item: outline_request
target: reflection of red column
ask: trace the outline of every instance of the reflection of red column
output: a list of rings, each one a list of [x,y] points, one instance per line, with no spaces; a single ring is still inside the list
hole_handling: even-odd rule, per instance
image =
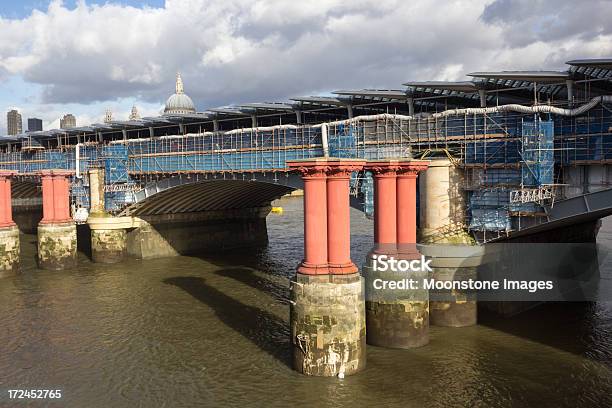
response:
[[[304,183],[304,259],[298,268],[299,273],[311,275],[324,274],[328,274],[327,259],[327,221],[326,188],[326,164],[325,160],[309,160],[292,162],[288,163],[289,167],[300,172]]]
[[[374,230],[375,252],[382,253],[393,253],[396,251],[397,233],[397,200],[396,173],[400,168],[397,160],[381,160],[367,162],[366,168],[373,172],[374,180]]]
[[[405,254],[414,254],[418,253],[416,249],[416,229],[417,214],[416,209],[417,191],[416,184],[418,172],[425,170],[428,166],[428,161],[422,161],[412,160],[400,162],[400,168],[397,173],[397,237],[398,251]]]
[[[332,159],[328,162],[327,183],[327,210],[328,236],[327,240],[328,246],[328,261],[330,273],[335,275],[356,273],[358,269],[352,261],[350,257],[350,178],[351,172],[361,170],[366,161],[339,159]]]
[[[41,171],[43,200],[43,217],[40,223],[62,223],[71,221],[69,206],[69,178],[71,173],[67,171],[47,170]]]
[[[7,170],[0,170],[0,227],[10,227],[15,225],[12,218],[12,213],[11,178],[16,172]]]

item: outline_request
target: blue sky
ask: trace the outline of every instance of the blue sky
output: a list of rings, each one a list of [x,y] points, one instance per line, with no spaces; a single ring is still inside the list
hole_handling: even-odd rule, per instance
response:
[[[31,14],[32,10],[36,9],[43,11],[47,10],[50,0],[0,0],[0,16],[4,18],[8,18],[12,19],[25,17]],[[87,0],[87,4],[92,4],[102,5],[106,3],[112,3],[135,7],[144,7],[163,8],[165,0],[122,0],[118,1],[100,0]],[[78,0],[64,0],[64,5],[70,9],[74,9]]]

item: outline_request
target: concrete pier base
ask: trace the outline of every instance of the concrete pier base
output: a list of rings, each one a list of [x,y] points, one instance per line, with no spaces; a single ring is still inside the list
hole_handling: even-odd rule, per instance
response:
[[[365,320],[363,280],[358,273],[345,275],[307,275],[298,273],[291,287],[292,304],[290,313],[291,335],[293,350],[293,364],[295,370],[306,375],[322,376],[352,375],[365,368],[366,360],[366,324]]]
[[[3,271],[11,271],[19,269],[20,257],[20,249],[19,230],[17,225],[0,228],[0,273]]]
[[[97,263],[116,263],[121,261],[124,259],[127,252],[127,233],[125,229],[107,230],[95,230],[91,229],[91,242],[92,260]]]
[[[370,259],[363,267],[363,272],[366,282],[366,304],[367,344],[390,348],[400,348],[404,349],[420,347],[429,343],[429,309],[428,290],[420,288],[412,290],[400,289],[386,289],[376,290],[373,280],[378,279],[385,281],[400,281],[407,278],[420,280],[426,276],[409,275],[403,272],[388,271],[384,272],[374,272]]]
[[[39,267],[44,269],[59,270],[70,268],[76,265],[77,240],[76,235],[76,226],[73,221],[63,223],[41,223],[38,227],[38,261]]]
[[[452,290],[448,291],[439,291],[435,294],[429,293],[434,299],[436,294],[447,300],[430,300],[430,323],[433,325],[447,327],[462,327],[471,326],[477,324],[477,308],[476,295],[465,292]],[[472,279],[477,279],[477,275],[476,268],[441,268],[437,267],[433,273],[434,279],[438,281],[452,281]]]
[[[88,217],[87,223],[91,231],[91,256],[93,261],[97,263],[116,263],[122,261],[127,256],[127,247],[128,237],[127,230],[136,227],[141,224],[132,217],[114,217],[107,214],[101,214],[97,215],[93,214]]]
[[[478,279],[478,267],[482,262],[484,248],[479,246],[463,245],[424,245],[418,245],[419,251],[432,260],[431,265],[434,270],[431,277],[437,281],[466,281],[470,279],[474,280]],[[447,327],[463,327],[477,324],[477,294],[455,290],[438,290],[430,292],[430,321],[432,325]]]

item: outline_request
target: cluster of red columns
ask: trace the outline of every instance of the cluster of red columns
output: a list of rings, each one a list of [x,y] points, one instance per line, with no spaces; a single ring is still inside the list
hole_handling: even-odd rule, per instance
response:
[[[372,171],[375,179],[375,241],[377,250],[387,253],[404,253],[408,255],[415,251],[416,235],[416,181],[418,172],[427,169],[428,161],[404,160],[391,160],[369,161],[353,159],[322,158],[288,162],[289,168],[301,172],[304,183],[304,259],[298,268],[299,273],[310,275],[320,275],[327,274],[338,275],[355,273],[358,269],[350,259],[350,224],[349,185],[351,172],[366,169]]]
[[[288,162],[289,167],[300,172],[304,182],[304,259],[297,272],[308,275],[341,274],[352,274],[358,270],[350,257],[350,228],[349,185],[351,171],[361,170],[366,162],[362,160],[338,159],[312,159],[302,161]]]
[[[69,171],[55,170],[45,170],[40,172],[40,176],[42,180],[43,212],[43,216],[41,223],[45,224],[64,223],[72,221],[70,214],[69,201],[69,182],[71,174]],[[11,227],[15,225],[12,215],[12,210],[11,179],[16,173],[15,171],[5,170],[0,170],[0,228]]]
[[[418,173],[427,169],[429,162],[414,160],[406,161],[396,160],[370,161],[365,168],[373,172],[375,186],[374,203],[374,230],[375,252],[379,253],[394,254],[409,256],[416,253],[416,222],[417,218],[416,207],[417,192],[416,185]]]

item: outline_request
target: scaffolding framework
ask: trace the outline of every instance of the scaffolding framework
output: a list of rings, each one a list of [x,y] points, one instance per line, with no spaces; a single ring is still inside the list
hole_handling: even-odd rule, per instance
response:
[[[32,174],[45,169],[75,170],[72,185],[72,204],[77,207],[89,208],[88,181],[88,168],[102,166],[105,170],[105,194],[107,211],[117,212],[133,202],[133,193],[144,187],[148,182],[178,174],[231,174],[287,171],[286,161],[328,156],[373,159],[419,157],[433,151],[445,151],[464,172],[464,187],[467,197],[466,225],[476,234],[493,236],[545,221],[546,215],[543,206],[560,192],[555,186],[562,184],[566,167],[585,165],[609,165],[612,161],[612,111],[602,103],[579,116],[569,117],[546,113],[524,113],[505,111],[484,113],[463,111],[446,115],[426,114],[415,116],[381,114],[313,125],[286,125],[119,140],[103,143],[92,141],[50,150],[32,149],[0,153],[0,168],[15,170],[24,175]],[[362,197],[366,214],[372,214],[373,184],[370,173],[359,173],[351,179],[351,190]],[[610,183],[605,170],[605,183]]]

